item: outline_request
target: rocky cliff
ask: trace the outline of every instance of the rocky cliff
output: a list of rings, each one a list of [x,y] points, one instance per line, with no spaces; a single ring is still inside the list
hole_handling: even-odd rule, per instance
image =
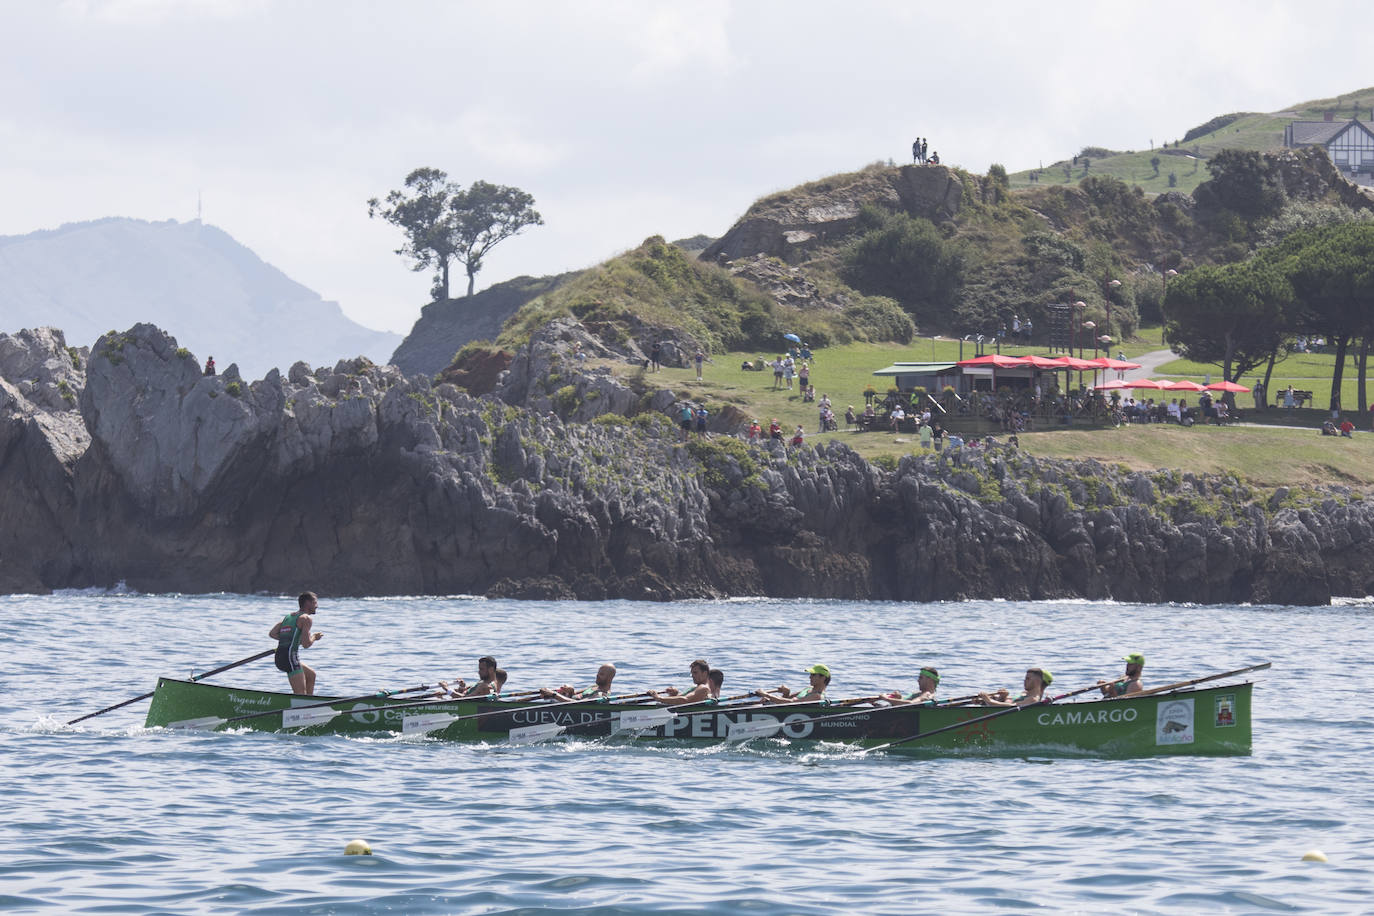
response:
[[[791,450],[722,436],[683,443],[670,422],[650,408],[633,419],[610,413],[588,423],[570,422],[489,396],[481,399],[357,359],[317,370],[302,363],[249,384],[232,371],[207,379],[174,340],[150,325],[102,337],[89,353],[68,350],[60,332],[45,330],[0,337],[0,589],[9,592],[116,584],[149,591],[319,591],[326,594],[480,593],[509,596],[664,599],[735,594],[929,600],[995,596],[1028,599],[1076,596],[1145,601],[1324,603],[1332,596],[1374,593],[1374,505],[1347,491],[1256,493],[1234,478],[1202,478],[1171,472],[1127,474],[1092,463],[1056,463],[997,448],[904,459],[891,470],[870,465],[841,444]]]

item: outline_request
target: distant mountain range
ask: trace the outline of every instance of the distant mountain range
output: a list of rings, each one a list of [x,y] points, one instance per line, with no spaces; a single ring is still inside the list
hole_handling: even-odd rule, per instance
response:
[[[346,317],[336,302],[327,301],[261,259],[222,230],[199,222],[152,222],[123,218],[106,218],[18,236],[0,236],[0,331],[12,333],[26,327],[53,326],[62,329],[70,345],[92,345],[100,334],[146,321],[166,330],[202,361],[213,354],[221,371],[236,362],[245,378],[259,378],[274,366],[285,372],[297,360],[331,366],[339,359],[362,355],[385,364],[401,341],[400,335],[365,328]]]

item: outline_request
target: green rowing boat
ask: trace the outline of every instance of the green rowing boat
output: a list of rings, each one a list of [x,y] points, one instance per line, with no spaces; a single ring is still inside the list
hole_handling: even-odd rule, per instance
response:
[[[807,744],[822,742],[872,748],[893,742],[890,753],[917,756],[985,755],[996,756],[1095,756],[1122,758],[1169,755],[1242,755],[1251,753],[1251,682],[1104,700],[1043,704],[1016,710],[971,706],[904,706],[736,705],[668,707],[639,703],[557,703],[477,699],[413,701],[379,695],[365,699],[305,697],[164,678],[159,680],[145,723],[150,727],[280,731],[307,735],[399,733],[453,741],[518,743],[562,736],[685,744],[714,744],[740,739]]]

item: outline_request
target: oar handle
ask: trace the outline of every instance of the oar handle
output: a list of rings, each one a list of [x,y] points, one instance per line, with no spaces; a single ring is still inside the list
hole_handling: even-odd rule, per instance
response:
[[[266,657],[275,653],[275,647],[251,656],[198,675],[193,675],[190,680],[195,682],[214,675]],[[152,691],[85,715],[70,720],[65,724],[72,725],[148,698],[152,697],[156,691]]]

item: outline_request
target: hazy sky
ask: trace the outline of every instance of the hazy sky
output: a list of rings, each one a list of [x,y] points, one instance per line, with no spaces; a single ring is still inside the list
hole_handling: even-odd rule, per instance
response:
[[[763,0],[482,2],[408,0],[0,0],[0,98],[0,236],[108,216],[192,220],[201,193],[205,218],[367,326],[407,333],[427,298],[429,276],[408,272],[397,255],[399,230],[367,217],[365,201],[397,187],[415,166],[439,167],[463,185],[479,178],[532,192],[547,223],[496,248],[477,284],[591,266],[651,236],[721,235],[758,196],[878,160],[908,161],[912,138],[925,135],[944,161],[980,172],[999,161],[1013,171],[1073,154],[1087,144],[1134,150],[1175,137],[1215,115],[1238,110],[1265,111],[1374,84],[1356,30],[1368,6],[1351,2],[1229,2],[1074,3]]]

